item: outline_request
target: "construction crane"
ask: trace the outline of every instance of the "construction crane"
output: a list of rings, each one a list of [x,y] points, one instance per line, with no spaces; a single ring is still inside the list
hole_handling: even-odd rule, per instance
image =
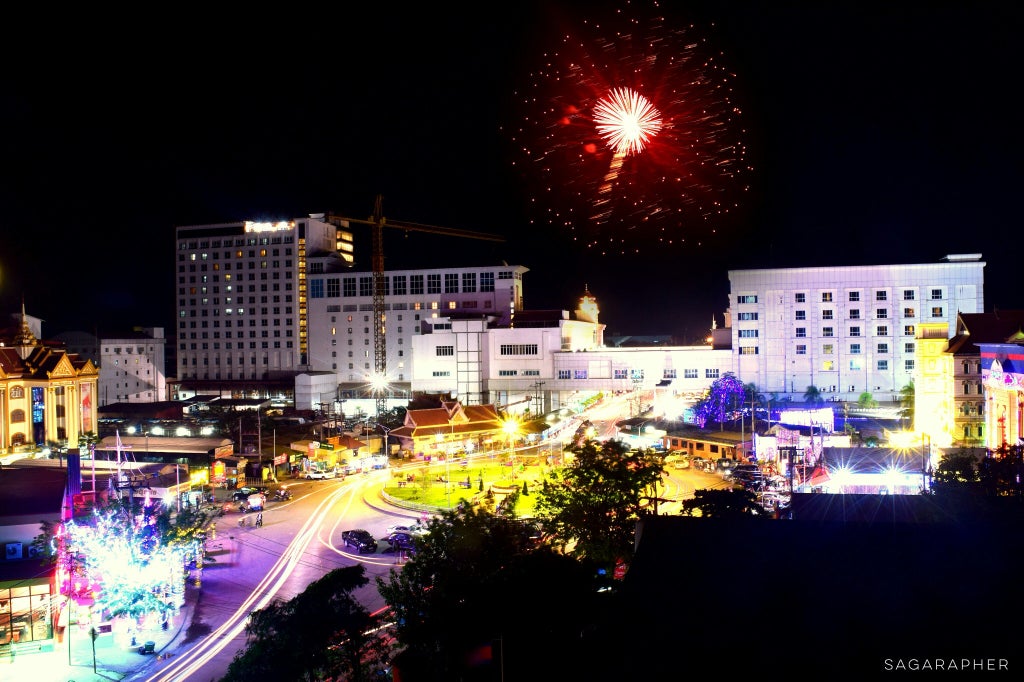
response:
[[[382,417],[386,409],[386,399],[384,389],[387,374],[386,351],[386,318],[385,314],[383,232],[384,227],[399,229],[407,232],[420,232],[498,242],[505,242],[504,238],[497,235],[466,230],[413,223],[387,222],[382,211],[382,196],[378,195],[375,200],[374,213],[367,219],[357,219],[328,213],[324,221],[339,227],[348,227],[351,223],[369,225],[372,229],[372,288],[374,324],[374,374],[372,382],[376,400],[377,419]]]

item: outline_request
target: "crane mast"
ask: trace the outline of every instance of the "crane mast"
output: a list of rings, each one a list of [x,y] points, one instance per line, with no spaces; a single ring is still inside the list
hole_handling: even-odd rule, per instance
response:
[[[372,257],[372,292],[374,348],[374,375],[371,383],[376,399],[376,410],[377,420],[381,419],[386,409],[386,384],[387,378],[385,294],[383,232],[385,226],[411,232],[420,232],[498,242],[505,242],[504,238],[497,235],[458,229],[412,223],[388,223],[383,215],[381,194],[376,196],[373,215],[367,220],[357,219],[330,214],[326,215],[326,222],[340,226],[352,223],[369,225],[372,229],[371,239]]]

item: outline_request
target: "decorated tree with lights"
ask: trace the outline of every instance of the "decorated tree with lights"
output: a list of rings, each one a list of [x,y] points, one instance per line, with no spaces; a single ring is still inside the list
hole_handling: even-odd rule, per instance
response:
[[[709,420],[723,424],[727,419],[727,415],[743,403],[746,392],[746,388],[732,372],[728,372],[713,382],[706,395],[695,405],[694,410],[699,425],[702,429]]]
[[[209,520],[204,514],[194,512],[175,515],[159,501],[144,496],[140,499],[113,499],[107,504],[94,507],[91,512],[58,525],[44,524],[41,535],[33,541],[40,547],[49,548],[47,560],[58,564],[58,583],[61,593],[80,600],[90,600],[94,613],[104,613],[108,618],[125,617],[137,620],[151,614],[162,614],[177,608],[184,589],[186,563],[200,556],[202,539]]]
[[[97,509],[88,517],[70,520],[63,525],[63,542],[69,564],[78,564],[81,568],[77,575],[69,572],[74,580],[83,580],[94,596],[94,610],[105,611],[111,617],[125,616],[136,618],[155,612],[164,612],[175,608],[171,595],[180,593],[184,585],[186,557],[196,551],[195,539],[184,543],[168,543],[158,521],[162,511],[160,501],[150,503],[147,498],[138,512],[119,502]]]

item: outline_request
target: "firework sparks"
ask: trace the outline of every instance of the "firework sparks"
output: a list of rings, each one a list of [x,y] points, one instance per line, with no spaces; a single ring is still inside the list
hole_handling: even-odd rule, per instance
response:
[[[530,86],[517,93],[524,111],[521,124],[513,131],[513,140],[525,163],[520,167],[525,179],[534,184],[534,221],[571,231],[575,239],[606,254],[696,242],[717,231],[723,216],[736,208],[746,187],[746,151],[738,121],[740,110],[731,100],[731,74],[717,62],[704,40],[692,36],[695,28],[672,29],[661,15],[631,18],[619,10],[606,22],[591,19],[563,34],[540,68],[531,73]]]
[[[616,155],[639,154],[647,143],[662,127],[660,113],[645,97],[627,88],[616,88],[606,97],[597,102],[594,108],[594,121],[599,132],[615,151]]]

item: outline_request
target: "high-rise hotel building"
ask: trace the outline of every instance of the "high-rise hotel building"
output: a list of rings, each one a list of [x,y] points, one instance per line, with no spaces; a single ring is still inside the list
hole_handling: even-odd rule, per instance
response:
[[[312,272],[350,268],[352,258],[352,234],[324,221],[324,214],[312,214],[308,217],[278,222],[240,222],[177,227],[176,231],[177,375],[183,384],[242,388],[277,379],[289,382],[297,373],[310,368],[310,345],[307,278]]]
[[[854,401],[866,391],[878,402],[897,401],[901,390],[915,378],[915,352],[921,325],[945,322],[950,330],[956,328],[957,315],[984,312],[983,262],[980,254],[947,255],[941,262],[920,264],[764,269],[729,271],[733,354],[736,374],[746,383],[755,383],[760,392],[801,400],[811,385],[826,399]]]

